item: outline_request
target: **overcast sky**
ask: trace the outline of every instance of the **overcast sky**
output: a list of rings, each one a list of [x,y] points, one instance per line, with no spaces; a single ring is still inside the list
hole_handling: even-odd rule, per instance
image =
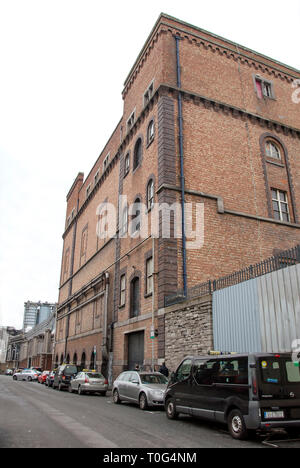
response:
[[[124,81],[160,13],[163,12],[251,48],[300,70],[299,36],[300,0],[251,0],[213,0],[209,2],[202,0],[119,1],[107,2],[96,0],[0,0],[0,207],[1,211],[0,242],[0,325],[22,327],[24,300],[57,302],[67,191],[78,172],[82,171],[87,175],[122,115],[122,90]]]

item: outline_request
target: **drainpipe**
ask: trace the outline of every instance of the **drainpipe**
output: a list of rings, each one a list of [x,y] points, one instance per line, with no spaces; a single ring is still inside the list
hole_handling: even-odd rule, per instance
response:
[[[109,283],[109,274],[107,271],[105,274],[105,288],[104,309],[103,325],[102,342],[102,360],[103,362],[103,358],[106,362],[108,359],[107,334],[108,310],[108,303]]]
[[[186,256],[186,246],[185,223],[185,189],[184,166],[183,141],[183,129],[182,106],[182,94],[179,90],[178,95],[178,109],[179,131],[179,140],[180,162],[180,176],[181,194],[182,216],[182,251],[183,273],[183,286],[184,296],[187,297],[187,279]],[[176,48],[176,54],[177,76],[177,86],[180,90],[181,87],[181,73],[180,66],[179,45],[179,41],[182,39],[178,36],[175,36]]]

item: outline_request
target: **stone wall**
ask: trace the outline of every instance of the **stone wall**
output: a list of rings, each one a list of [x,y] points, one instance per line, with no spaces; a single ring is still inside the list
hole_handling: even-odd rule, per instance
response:
[[[165,358],[166,364],[170,371],[175,371],[180,362],[185,356],[192,355],[206,355],[208,351],[213,349],[213,335],[212,312],[212,296],[206,296],[201,298],[195,299],[171,306],[165,309]]]

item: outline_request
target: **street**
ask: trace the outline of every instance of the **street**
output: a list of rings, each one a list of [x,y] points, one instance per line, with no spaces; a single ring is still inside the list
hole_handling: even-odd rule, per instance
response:
[[[219,426],[182,416],[176,421],[169,421],[163,410],[156,409],[143,412],[138,407],[128,404],[114,405],[109,391],[107,398],[96,395],[83,395],[71,394],[66,391],[60,392],[34,382],[13,381],[11,377],[0,376],[0,448],[7,448],[113,448],[243,448],[251,448],[263,447],[259,438],[244,442],[236,441],[230,437],[225,426]]]

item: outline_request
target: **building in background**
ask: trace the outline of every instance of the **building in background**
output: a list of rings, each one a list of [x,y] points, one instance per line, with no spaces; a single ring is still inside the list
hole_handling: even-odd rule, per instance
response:
[[[28,301],[24,303],[24,310],[23,329],[25,332],[46,320],[53,312],[56,308],[56,304],[45,302],[36,302]]]
[[[7,368],[6,363],[7,350],[8,346],[9,338],[18,334],[21,332],[12,327],[0,327],[0,372],[5,370]]]
[[[54,343],[56,319],[56,304],[51,304],[52,310],[43,321],[39,323],[32,328],[29,328],[27,332],[23,330],[8,339],[6,358],[6,368],[23,368],[36,367],[41,368],[44,370],[52,370],[52,358],[54,350]]]
[[[162,14],[156,23],[125,81],[122,95],[124,103],[123,114],[111,136],[86,178],[80,172],[68,193],[56,329],[55,363],[67,361],[102,370],[110,377],[137,364],[148,366],[159,363],[167,356],[166,347],[172,345],[165,335],[166,298],[172,296],[186,296],[188,289],[206,281],[224,276],[258,263],[280,251],[296,246],[300,241],[300,108],[292,99],[294,82],[300,78],[300,72],[277,61],[196,27]],[[169,238],[163,237],[161,223],[157,239],[143,233],[143,226],[150,225],[155,203],[166,206],[190,204],[204,208],[204,219],[197,229],[203,232],[204,243],[195,247],[190,245],[191,236],[185,223],[180,224],[181,239],[174,235],[174,219],[171,215],[171,234]],[[112,230],[107,230],[103,208],[107,202],[116,207],[117,216]],[[121,204],[120,195],[127,196],[127,203]],[[185,333],[184,318],[179,325]],[[191,319],[188,309],[185,318]],[[202,331],[206,326],[200,320]]]

